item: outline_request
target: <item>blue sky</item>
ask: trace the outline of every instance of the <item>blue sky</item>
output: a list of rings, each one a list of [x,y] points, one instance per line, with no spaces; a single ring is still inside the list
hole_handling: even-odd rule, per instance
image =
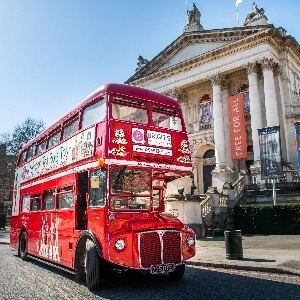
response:
[[[0,133],[12,131],[17,124],[21,124],[27,117],[41,119],[49,126],[76,105],[85,97],[101,85],[107,82],[122,83],[134,74],[139,54],[149,61],[179,36],[187,22],[186,9],[191,10],[194,1],[201,14],[201,23],[205,30],[237,27],[235,0],[116,0],[0,0]],[[300,0],[283,1],[275,0],[256,0],[259,8],[264,8],[269,24],[284,28],[300,43]],[[238,7],[241,27],[247,14],[251,12],[253,0],[243,0]]]

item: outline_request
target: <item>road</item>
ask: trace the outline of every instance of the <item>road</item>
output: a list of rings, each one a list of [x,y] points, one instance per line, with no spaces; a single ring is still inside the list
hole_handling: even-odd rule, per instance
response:
[[[28,299],[33,300],[44,299],[113,299],[139,300],[144,299],[158,300],[171,299],[231,299],[294,299],[300,299],[300,276],[296,276],[233,270],[217,269],[188,266],[183,280],[179,282],[173,282],[164,276],[156,277],[127,274],[117,274],[109,280],[103,289],[91,293],[85,285],[76,283],[73,279],[73,275],[53,268],[33,260],[24,262],[17,256],[17,252],[6,245],[0,245],[0,299]]]

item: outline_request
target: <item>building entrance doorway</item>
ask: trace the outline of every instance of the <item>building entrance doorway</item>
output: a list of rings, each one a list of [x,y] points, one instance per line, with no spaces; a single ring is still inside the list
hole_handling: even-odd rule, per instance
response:
[[[203,172],[203,185],[204,193],[206,193],[207,189],[212,186],[212,176],[211,172],[215,169],[215,151],[212,149],[210,149],[205,152],[203,156],[204,161]]]

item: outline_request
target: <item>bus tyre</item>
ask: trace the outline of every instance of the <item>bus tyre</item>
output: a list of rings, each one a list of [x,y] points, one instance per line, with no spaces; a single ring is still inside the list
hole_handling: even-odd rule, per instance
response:
[[[85,264],[86,276],[86,280],[87,286],[89,290],[95,290],[100,288],[102,283],[102,277],[100,273],[100,258],[97,251],[96,246],[91,240],[87,240],[86,245],[86,259]]]
[[[169,273],[169,278],[176,281],[180,281],[183,277],[185,272],[185,264],[177,266],[173,272]]]
[[[23,231],[20,237],[19,246],[19,255],[21,258],[21,259],[25,261],[28,260],[27,249],[28,239],[27,232],[25,231]]]

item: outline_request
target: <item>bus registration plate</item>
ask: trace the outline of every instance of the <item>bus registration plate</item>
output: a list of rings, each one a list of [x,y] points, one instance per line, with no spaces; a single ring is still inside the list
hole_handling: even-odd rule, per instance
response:
[[[163,264],[161,265],[155,265],[151,266],[151,271],[150,269],[151,274],[158,274],[162,273],[173,272],[175,268],[174,264]]]

